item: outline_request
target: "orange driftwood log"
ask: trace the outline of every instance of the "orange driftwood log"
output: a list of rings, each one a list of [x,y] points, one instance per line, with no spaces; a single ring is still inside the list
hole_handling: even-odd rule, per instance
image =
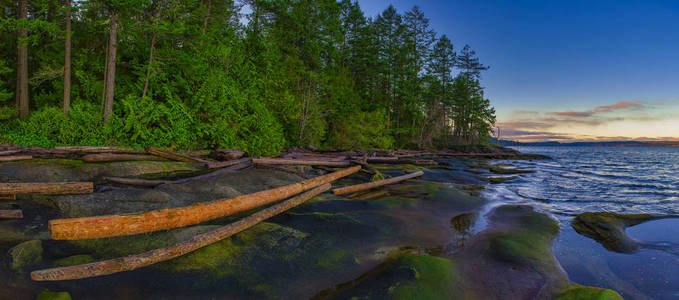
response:
[[[23,218],[23,215],[21,210],[0,210],[0,219],[19,219]]]
[[[208,161],[202,159],[189,156],[176,153],[166,150],[154,147],[150,147],[148,150],[148,153],[171,160],[189,162],[194,162],[207,163]]]
[[[101,153],[99,154],[89,154],[85,155],[80,159],[86,162],[106,162],[129,161],[165,161],[168,159],[153,155],[131,154],[105,153]]]
[[[0,183],[0,194],[50,194],[54,195],[67,194],[88,194],[93,192],[94,186],[92,182],[56,182],[52,183]]]
[[[341,188],[333,189],[333,193],[336,195],[346,194],[369,189],[394,183],[406,180],[412,178],[420,176],[424,174],[421,170],[416,172],[388,179],[367,183],[349,186]]]
[[[214,219],[275,202],[289,197],[356,172],[360,169],[360,165],[328,174],[277,188],[239,196],[232,198],[194,204],[189,206],[164,209],[128,215],[116,215],[50,220],[48,225],[52,238],[58,240],[72,240],[98,238],[137,234],[186,226]]]
[[[259,164],[276,164],[299,165],[310,165],[331,166],[336,167],[349,166],[351,162],[347,161],[342,161],[320,160],[293,159],[268,158],[255,158],[252,163]]]
[[[22,155],[18,156],[0,156],[0,162],[3,161],[12,161],[25,160],[29,160],[33,158],[32,156],[28,155]]]
[[[0,200],[16,200],[16,195],[14,194],[4,194],[0,195]]]
[[[167,247],[153,250],[143,253],[104,261],[58,268],[39,270],[31,273],[31,279],[38,281],[49,281],[78,279],[112,274],[117,272],[128,271],[147,266],[160,262],[169,260],[191,252],[224,239],[249,228],[269,218],[279,214],[304,202],[330,189],[330,184],[326,183],[302,194],[285,201],[262,210],[231,224],[218,228],[212,231],[197,235],[183,242]]]

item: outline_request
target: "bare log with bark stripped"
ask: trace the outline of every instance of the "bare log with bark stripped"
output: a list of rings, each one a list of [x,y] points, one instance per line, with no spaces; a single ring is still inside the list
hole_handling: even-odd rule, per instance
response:
[[[350,161],[317,160],[295,159],[268,158],[255,158],[252,163],[259,164],[273,164],[296,165],[311,165],[326,166],[341,167],[350,165]]]
[[[167,161],[167,159],[165,158],[153,155],[133,154],[106,153],[101,153],[99,154],[89,154],[85,155],[80,159],[86,162],[108,162],[131,161]]]
[[[0,162],[7,161],[11,161],[28,160],[33,159],[33,157],[29,155],[19,155],[17,156],[0,156]]]
[[[424,165],[435,165],[439,164],[437,162],[432,160],[412,159],[397,159],[399,158],[394,159],[388,158],[390,159],[374,158],[368,158],[364,160],[368,163],[377,164],[401,164]]]
[[[421,170],[416,172],[388,179],[367,183],[354,185],[335,189],[333,189],[333,194],[338,195],[352,193],[377,187],[399,182],[420,176],[424,174]]]
[[[0,219],[22,219],[23,217],[23,215],[22,210],[14,209],[16,210],[0,210]]]
[[[0,194],[44,194],[55,195],[78,194],[86,194],[93,193],[94,189],[94,184],[91,182],[49,182],[47,183],[0,183]]]
[[[53,149],[58,150],[75,153],[88,153],[92,154],[97,153],[110,153],[133,154],[142,154],[146,152],[141,149],[136,149],[119,147],[99,146],[58,146]]]
[[[203,159],[198,158],[180,154],[170,151],[154,147],[150,147],[148,150],[148,153],[171,160],[187,162],[193,162],[208,163],[208,161]]]
[[[247,229],[265,220],[301,204],[310,199],[330,189],[330,184],[326,183],[295,197],[257,212],[240,220],[212,231],[197,235],[187,240],[168,247],[152,250],[147,252],[109,260],[85,264],[41,270],[31,272],[31,279],[38,281],[50,281],[79,279],[107,275],[120,272],[133,270],[160,262],[169,260],[186,254],[222,240]]]
[[[360,170],[360,165],[285,186],[230,198],[194,204],[189,206],[163,209],[134,214],[101,216],[50,220],[48,225],[52,238],[58,240],[70,240],[99,238],[137,234],[187,226],[244,211],[285,199],[318,186],[352,174]]]
[[[138,186],[153,187],[163,184],[170,183],[173,181],[163,180],[153,180],[134,178],[112,177],[103,177],[102,179],[110,182],[119,184],[128,185]]]

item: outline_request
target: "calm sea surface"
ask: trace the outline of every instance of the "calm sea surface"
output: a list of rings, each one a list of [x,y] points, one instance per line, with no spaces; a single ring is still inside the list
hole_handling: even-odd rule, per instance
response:
[[[679,214],[679,148],[651,147],[514,147],[519,151],[527,153],[536,153],[550,156],[554,160],[511,161],[512,165],[534,170],[535,173],[523,174],[502,184],[489,186],[483,194],[490,199],[505,202],[528,204],[555,215],[561,219],[587,211],[607,211],[623,213],[664,213]]]

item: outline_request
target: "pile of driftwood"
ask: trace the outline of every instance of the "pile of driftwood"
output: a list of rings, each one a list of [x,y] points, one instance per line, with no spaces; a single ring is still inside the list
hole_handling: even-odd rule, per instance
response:
[[[154,187],[161,184],[185,182],[191,180],[204,179],[235,170],[246,168],[252,165],[295,172],[275,165],[311,165],[331,172],[327,174],[307,179],[300,182],[260,192],[186,206],[122,215],[114,215],[50,220],[48,225],[52,239],[71,240],[101,238],[138,234],[188,226],[271,204],[289,198],[288,200],[269,207],[236,222],[197,236],[175,245],[121,258],[79,265],[35,271],[30,274],[33,280],[65,280],[91,277],[131,270],[174,258],[229,237],[275,215],[300,204],[309,199],[330,189],[330,182],[354,173],[371,164],[407,164],[433,166],[437,164],[434,160],[421,158],[429,156],[486,156],[482,154],[442,152],[438,151],[392,150],[335,152],[292,151],[278,157],[243,158],[244,153],[237,149],[218,150],[211,154],[180,153],[152,147],[146,150],[142,150],[114,147],[59,147],[52,149],[0,145],[0,161],[22,160],[36,158],[59,158],[78,159],[92,163],[143,160],[169,160],[203,164],[205,168],[213,172],[179,180],[151,180],[132,178],[106,177],[107,181],[118,184]],[[93,182],[68,182],[44,183],[0,183],[0,199],[15,200],[17,194],[78,194],[91,193],[95,190]],[[353,194],[373,188],[406,180],[423,175],[422,170],[414,173],[378,181],[337,188],[331,191],[337,195]],[[0,210],[0,218],[22,218],[22,210]],[[368,198],[367,194],[352,198]]]

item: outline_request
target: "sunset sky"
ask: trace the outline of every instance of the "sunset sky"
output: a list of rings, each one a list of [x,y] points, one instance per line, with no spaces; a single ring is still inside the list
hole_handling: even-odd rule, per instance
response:
[[[679,1],[579,0],[546,1],[540,0],[430,0],[426,1],[386,0],[358,0],[367,15],[375,16],[392,3],[401,13],[418,4],[436,31],[449,36],[458,50],[467,43],[476,50],[482,61],[492,68],[483,75],[482,83],[486,88],[486,94],[496,109],[502,138],[525,141],[562,140],[679,140]]]

